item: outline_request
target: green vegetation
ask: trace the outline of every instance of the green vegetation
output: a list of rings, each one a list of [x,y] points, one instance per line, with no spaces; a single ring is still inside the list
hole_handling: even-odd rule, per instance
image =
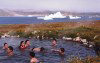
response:
[[[99,42],[100,40],[100,28],[99,24],[100,26],[100,21],[88,21],[90,22],[86,21],[88,22],[84,21],[86,22],[61,22],[49,23],[35,24],[22,24],[8,25],[4,25],[2,26],[1,24],[0,29],[0,35],[5,34],[3,33],[8,33],[9,35],[23,37],[27,37],[25,38],[30,37],[38,37],[36,36],[44,37],[45,39],[54,37],[57,38],[62,38],[63,36],[68,37],[74,38],[78,36],[84,39],[87,39],[88,41]]]
[[[94,57],[96,58],[90,57],[88,57],[84,59],[75,58],[70,61],[70,63],[100,63],[100,57]]]

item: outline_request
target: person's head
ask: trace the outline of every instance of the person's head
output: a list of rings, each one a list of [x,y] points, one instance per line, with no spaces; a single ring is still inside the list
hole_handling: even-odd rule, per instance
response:
[[[53,36],[53,40],[56,40],[55,36],[54,38]]]
[[[7,48],[8,48],[8,44],[6,43],[4,43],[4,47]]]
[[[41,47],[40,50],[42,52],[46,49],[43,47]]]
[[[27,41],[26,39],[25,44],[30,45],[30,41],[28,39]]]
[[[33,57],[31,58],[35,57],[35,53],[34,52],[31,52],[29,53],[30,57]]]
[[[54,46],[58,45],[57,44],[57,40],[55,39],[53,39],[52,44]]]
[[[63,54],[65,51],[65,49],[64,48],[60,48],[60,50]]]
[[[8,47],[8,52],[13,52],[13,47],[11,46]]]
[[[23,40],[22,42],[21,40],[20,45],[21,46],[25,45]]]
[[[31,50],[33,51],[35,47],[34,46]]]
[[[52,38],[54,39],[52,40],[57,42],[56,38]]]
[[[53,37],[53,41],[54,40],[57,38]]]

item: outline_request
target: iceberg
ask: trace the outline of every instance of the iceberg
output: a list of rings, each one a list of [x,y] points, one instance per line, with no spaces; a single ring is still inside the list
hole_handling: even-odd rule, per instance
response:
[[[80,19],[82,17],[76,16],[69,15],[69,18],[72,19]]]
[[[60,12],[56,12],[58,13],[51,14],[47,17],[54,18],[66,18],[66,16],[63,16]]]
[[[46,16],[45,15],[44,20],[53,20],[53,18]]]
[[[43,17],[37,17],[37,19],[49,20],[53,20],[53,18],[66,18],[66,16],[63,16],[60,12],[56,12],[58,13],[51,14],[47,16],[47,15]]]
[[[26,17],[33,17],[33,15],[29,15]]]
[[[54,19],[47,16],[43,17],[37,17],[37,19],[49,20],[53,20]]]

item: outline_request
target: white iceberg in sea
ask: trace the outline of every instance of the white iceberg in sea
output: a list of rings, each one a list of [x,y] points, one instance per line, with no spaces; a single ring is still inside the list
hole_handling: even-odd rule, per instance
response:
[[[69,15],[69,18],[72,19],[80,19],[82,17],[76,16]]]
[[[47,17],[54,18],[65,18],[67,16],[63,16],[60,12],[56,12],[58,13],[51,14]]]
[[[53,20],[53,18],[46,16],[45,15],[44,20]]]
[[[54,19],[47,16],[43,17],[37,17],[37,19],[49,20],[53,20]]]
[[[33,15],[29,15],[26,17],[33,17]]]
[[[51,14],[47,16],[47,15],[44,17],[37,17],[37,19],[49,20],[53,20],[53,18],[66,18],[66,16],[63,16],[60,12],[56,12],[58,13]]]

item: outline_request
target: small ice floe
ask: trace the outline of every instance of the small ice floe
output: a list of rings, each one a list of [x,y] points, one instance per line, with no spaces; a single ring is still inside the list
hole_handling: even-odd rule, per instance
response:
[[[5,34],[0,37],[3,38],[10,37],[10,35],[9,35],[5,33]]]
[[[66,16],[64,16],[60,13],[62,12],[56,12],[58,13],[51,14],[47,16],[47,15],[43,17],[37,17],[37,19],[49,20],[53,20],[53,18],[66,18]]]
[[[33,15],[29,15],[26,17],[33,17]]]
[[[81,38],[79,37],[77,37],[72,40],[74,41],[81,42]]]
[[[82,44],[87,45],[88,45],[88,42],[86,42]]]
[[[54,19],[47,16],[43,17],[37,17],[37,19],[49,20],[53,20]]]
[[[66,40],[66,37],[62,37],[63,40]]]
[[[90,48],[94,46],[93,45],[92,42],[89,42],[85,39],[81,39],[81,41],[83,44],[84,45]]]
[[[90,48],[94,46],[90,44],[89,46]]]
[[[16,38],[16,36],[11,36],[12,38]]]
[[[88,43],[86,39],[81,39],[81,41],[84,45],[88,45]]]
[[[89,48],[95,47],[93,46],[95,45],[94,42],[89,42],[88,45]]]
[[[80,19],[82,17],[76,16],[69,15],[69,19]]]
[[[61,39],[66,40],[72,40],[72,38],[70,37],[64,37]]]

